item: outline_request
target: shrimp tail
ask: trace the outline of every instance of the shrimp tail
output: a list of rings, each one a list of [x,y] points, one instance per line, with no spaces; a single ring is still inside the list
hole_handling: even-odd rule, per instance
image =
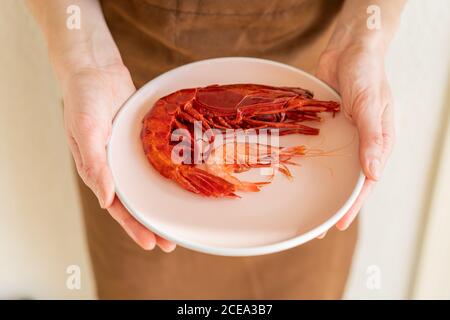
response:
[[[233,198],[240,197],[235,194],[236,189],[235,185],[220,177],[214,175],[202,169],[196,167],[188,166],[180,166],[178,169],[179,177],[178,181],[187,189],[195,193],[210,197],[231,197]]]

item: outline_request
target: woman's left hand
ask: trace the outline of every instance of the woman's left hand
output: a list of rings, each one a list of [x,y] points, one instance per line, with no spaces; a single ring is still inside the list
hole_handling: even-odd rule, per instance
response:
[[[360,148],[359,156],[363,171],[367,178],[362,190],[354,204],[335,226],[340,230],[346,230],[357,215],[376,181],[380,179],[383,170],[389,157],[394,143],[395,135],[393,113],[393,102],[388,82],[386,78],[384,67],[384,51],[368,44],[359,43],[349,45],[344,48],[336,49],[327,49],[321,56],[317,72],[317,76],[338,91],[342,98],[342,110],[354,123],[358,129]]]

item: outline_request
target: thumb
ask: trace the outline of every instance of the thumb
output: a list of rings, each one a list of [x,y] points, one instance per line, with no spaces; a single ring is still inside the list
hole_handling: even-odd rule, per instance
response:
[[[106,140],[94,132],[87,135],[83,135],[76,138],[79,147],[82,164],[79,169],[79,173],[83,180],[96,195],[102,208],[109,208],[114,199],[115,190],[113,178],[107,163],[106,146]]]
[[[376,103],[378,99],[374,98],[372,99],[367,99],[360,104],[354,107],[354,110],[358,110],[353,116],[357,126],[359,134],[360,148],[360,160],[366,177],[373,180],[379,180],[382,172],[383,136],[380,106]]]

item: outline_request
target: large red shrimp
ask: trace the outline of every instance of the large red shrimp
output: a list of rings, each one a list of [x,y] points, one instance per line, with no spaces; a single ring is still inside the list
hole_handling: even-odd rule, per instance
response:
[[[175,145],[172,134],[177,129],[185,129],[193,136],[194,123],[199,123],[204,130],[214,129],[225,132],[232,129],[257,130],[277,128],[280,135],[297,134],[318,135],[320,129],[301,124],[305,121],[321,121],[320,113],[325,112],[337,113],[340,109],[339,103],[332,101],[322,101],[313,99],[313,95],[310,91],[295,87],[279,87],[251,84],[233,84],[231,85],[213,85],[201,88],[183,89],[170,94],[158,100],[144,118],[141,134],[141,138],[147,159],[161,175],[176,182],[185,189],[194,193],[212,197],[236,197],[236,191],[259,191],[260,187],[271,181],[255,182],[243,182],[231,174],[259,167],[274,167],[287,176],[291,176],[286,164],[292,164],[291,158],[305,156],[308,152],[305,146],[287,147],[287,148],[251,143],[234,143],[233,163],[217,161],[221,157],[229,157],[222,151],[224,144],[208,151],[208,157],[202,165],[173,161],[173,149]],[[258,148],[257,156],[248,156],[248,151]]]

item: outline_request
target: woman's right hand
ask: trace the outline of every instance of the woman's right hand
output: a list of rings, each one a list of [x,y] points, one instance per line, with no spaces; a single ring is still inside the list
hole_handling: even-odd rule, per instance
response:
[[[157,245],[165,252],[169,252],[175,250],[175,244],[157,236],[138,222],[125,208],[115,194],[114,182],[107,161],[106,146],[111,132],[112,120],[126,99],[135,92],[135,88],[127,68],[123,64],[119,63],[101,67],[91,67],[83,68],[66,77],[62,84],[64,104],[64,122],[70,148],[76,164],[77,170],[84,182],[96,195],[102,208],[107,209],[111,215],[123,228],[132,239],[144,249],[151,250]]]
[[[27,0],[27,4],[43,32],[48,47],[50,59],[56,75],[63,90],[64,108],[64,119],[69,145],[75,161],[78,172],[86,184],[96,195],[102,208],[107,209],[113,218],[121,225],[131,238],[143,248],[149,250],[158,245],[163,250],[169,252],[175,248],[175,244],[159,237],[147,229],[132,217],[115,195],[115,189],[111,173],[107,163],[106,148],[111,130],[113,119],[119,109],[129,96],[136,91],[128,70],[123,64],[120,54],[104,18],[99,0],[60,0],[56,1],[38,0]],[[79,26],[70,27],[69,21],[76,20],[78,16]],[[79,9],[74,11],[70,8]]]

